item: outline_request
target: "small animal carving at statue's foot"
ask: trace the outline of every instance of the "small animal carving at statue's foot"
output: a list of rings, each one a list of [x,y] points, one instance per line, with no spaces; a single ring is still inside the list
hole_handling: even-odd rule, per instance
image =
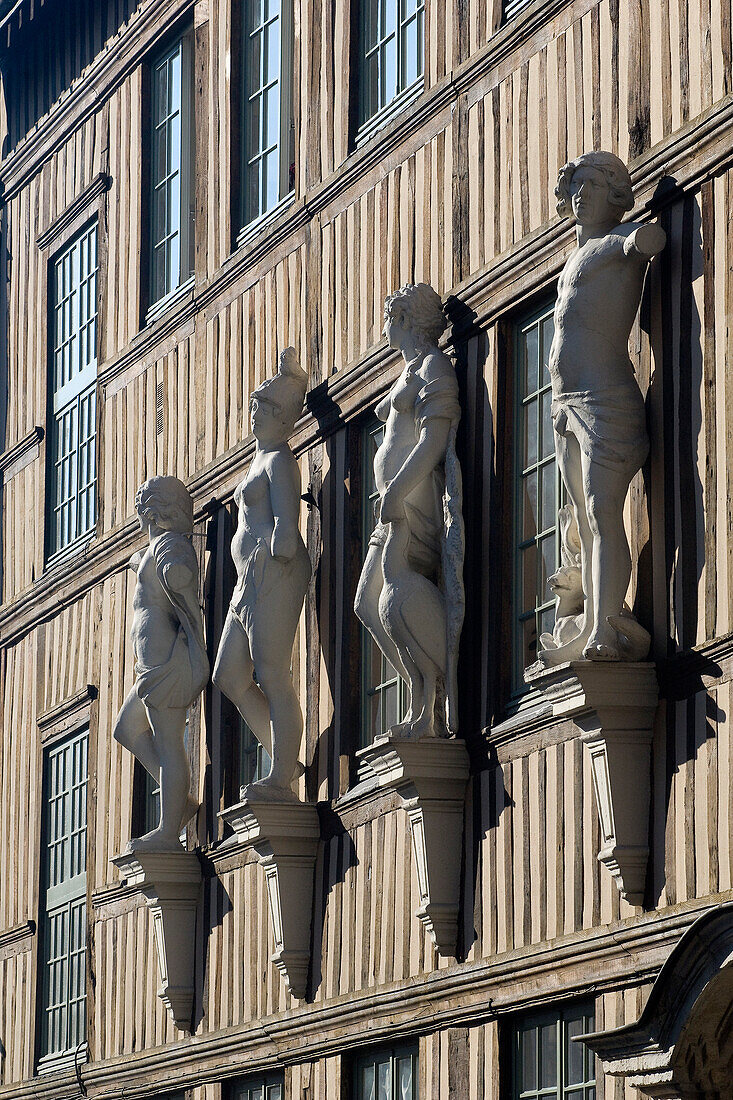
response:
[[[140,837],[131,839],[126,848],[126,852],[134,854],[141,852],[179,852],[184,850],[182,843],[177,835],[171,836],[158,827]]]
[[[637,621],[629,609],[625,606],[619,616],[608,616],[606,630],[594,632],[583,654],[586,659],[600,661],[626,660],[631,661],[644,660],[650,651],[651,635]]]

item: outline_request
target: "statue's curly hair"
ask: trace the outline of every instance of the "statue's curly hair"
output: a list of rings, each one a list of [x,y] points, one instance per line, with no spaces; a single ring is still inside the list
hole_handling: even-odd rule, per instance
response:
[[[602,172],[609,186],[609,203],[619,208],[621,214],[633,208],[633,195],[631,179],[626,165],[616,156],[609,152],[600,151],[587,153],[565,164],[559,171],[557,184],[554,191],[557,201],[557,213],[562,217],[573,217],[570,191],[571,181],[576,170],[582,166],[595,168]]]
[[[424,339],[432,344],[436,344],[447,326],[447,319],[444,312],[441,298],[432,287],[425,283],[407,284],[386,299],[384,307],[385,320],[397,310],[402,312],[408,325]]]
[[[138,514],[153,521],[156,525],[166,530],[189,535],[193,528],[193,502],[190,494],[184,483],[174,476],[154,476],[143,483],[137,491],[135,499],[135,507]]]

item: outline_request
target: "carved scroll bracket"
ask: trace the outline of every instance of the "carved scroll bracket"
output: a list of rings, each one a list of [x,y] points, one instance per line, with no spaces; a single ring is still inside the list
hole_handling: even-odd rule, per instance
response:
[[[361,751],[359,755],[371,765],[382,788],[396,791],[409,818],[421,903],[415,914],[427,928],[441,956],[456,955],[460,890],[461,851],[464,822],[465,793],[469,774],[469,760],[464,741],[455,739],[429,738],[409,740],[387,735]]]
[[[655,667],[652,663],[578,661],[539,671],[527,671],[526,678],[552,705],[554,718],[571,718],[589,752],[601,830],[601,847],[597,857],[611,872],[623,897],[632,905],[643,905],[649,849],[649,812],[651,793],[651,748],[654,718],[658,701],[658,687]]]
[[[161,984],[158,993],[171,1015],[177,1028],[183,1031],[190,1031],[194,994],[195,924],[202,877],[200,863],[197,854],[181,849],[180,853],[171,851],[124,853],[111,861],[120,871],[128,886],[136,887],[143,895],[151,911]]]
[[[253,848],[265,873],[268,901],[275,944],[272,960],[281,972],[288,989],[295,998],[302,999],[306,996],[310,956],[315,863],[320,832],[318,813],[314,805],[297,802],[265,802],[245,800],[223,811],[220,816],[232,827],[240,844]]]

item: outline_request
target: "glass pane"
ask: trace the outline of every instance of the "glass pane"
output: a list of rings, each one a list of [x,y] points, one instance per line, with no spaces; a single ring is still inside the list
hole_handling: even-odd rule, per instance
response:
[[[263,148],[279,144],[280,128],[280,96],[279,83],[264,93],[265,131],[263,137]]]
[[[269,83],[278,79],[280,71],[280,22],[278,18],[270,24],[264,30],[265,40],[265,61],[264,82]]]
[[[522,489],[523,493],[521,502],[523,521],[521,537],[523,541],[535,537],[539,529],[538,502],[538,473],[536,472],[522,478]]]
[[[247,23],[247,29],[251,31],[262,24],[264,15],[263,0],[246,0],[246,5],[249,16]]]
[[[540,1027],[540,1083],[541,1087],[557,1086],[558,1082],[557,1049],[557,1026],[554,1022]]]
[[[397,14],[398,0],[382,0],[382,14],[381,37],[384,38],[396,32],[397,26]]]
[[[265,177],[263,184],[265,191],[263,210],[267,210],[276,205],[279,199],[279,160],[278,151],[276,150],[268,154],[264,160],[264,167]]]
[[[358,1100],[375,1100],[375,1072],[373,1064],[363,1067],[361,1078],[361,1088]]]
[[[397,1073],[398,1095],[399,1100],[412,1100],[413,1096],[413,1077],[412,1058],[410,1056],[399,1059],[397,1065]]]
[[[363,18],[364,48],[364,54],[368,53],[376,44],[378,40],[379,16],[379,10],[380,0],[362,0]]]
[[[565,1037],[566,1085],[582,1084],[585,1080],[584,1070],[585,1066],[585,1049],[584,1044],[571,1041],[574,1037],[584,1033],[584,1022],[582,1016],[574,1019],[567,1020],[565,1024]]]
[[[546,385],[550,383],[549,366],[549,359],[552,341],[554,333],[554,320],[552,315],[543,320],[542,325],[542,361],[543,365],[541,385]]]
[[[537,652],[536,616],[534,614],[522,622],[522,646],[521,663],[519,671],[521,680],[521,670],[533,663],[536,658]]]
[[[521,1077],[518,1089],[522,1092],[536,1089],[537,1085],[537,1033],[535,1028],[521,1031],[519,1036],[520,1046],[520,1055],[519,1060]]]
[[[522,589],[520,595],[520,613],[525,613],[537,607],[537,545],[533,543],[521,551],[521,567]]]
[[[541,572],[538,591],[539,603],[544,603],[553,597],[548,585],[549,577],[555,572],[557,567],[556,558],[556,543],[554,535],[552,534],[541,540]]]
[[[527,396],[538,389],[538,370],[539,348],[538,331],[537,326],[533,326],[529,331],[524,334],[524,371],[523,382],[524,388],[522,396]]]
[[[268,0],[267,7],[267,18],[272,19],[280,14],[281,7],[280,0]]]
[[[420,44],[418,38],[418,21],[416,17],[403,28],[401,34],[401,73],[400,86],[401,90],[414,82],[420,74],[419,56],[420,52]]]
[[[540,411],[541,435],[541,457],[551,457],[555,452],[555,436],[551,414],[552,394],[550,389],[542,393]]]
[[[391,1062],[381,1062],[377,1068],[378,1083],[377,1092],[377,1100],[392,1100],[391,1077]]]
[[[552,634],[556,617],[554,605],[540,614],[540,625],[539,634],[547,633]]]
[[[524,458],[523,465],[525,469],[537,463],[538,453],[538,402],[535,398],[524,406]]]
[[[555,463],[553,462],[544,466],[541,471],[542,499],[541,530],[548,530],[556,526],[557,518],[557,475]]]
[[[397,95],[397,43],[396,36],[392,36],[381,49],[381,60],[383,68],[382,77],[381,99],[380,106],[384,106],[392,100]]]
[[[376,114],[379,108],[379,84],[378,53],[374,53],[364,60],[362,88],[362,113],[365,120]]]
[[[267,1087],[267,1100],[282,1100],[282,1086],[278,1083]]]

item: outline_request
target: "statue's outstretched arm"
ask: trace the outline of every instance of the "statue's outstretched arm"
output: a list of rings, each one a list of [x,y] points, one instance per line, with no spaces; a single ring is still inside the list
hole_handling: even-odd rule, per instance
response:
[[[624,250],[627,255],[635,253],[647,260],[661,252],[666,242],[666,233],[658,223],[651,223],[640,226],[629,235],[624,243]]]

